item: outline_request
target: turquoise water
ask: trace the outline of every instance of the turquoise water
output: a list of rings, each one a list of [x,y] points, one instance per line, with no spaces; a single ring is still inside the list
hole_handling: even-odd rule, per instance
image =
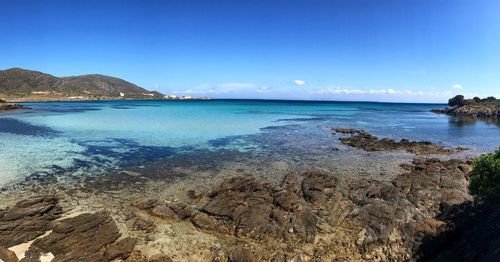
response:
[[[251,135],[292,136],[298,132],[307,132],[312,140],[318,135],[326,133],[327,127],[352,127],[363,128],[377,135],[399,139],[427,140],[448,146],[470,146],[474,152],[490,152],[500,145],[500,126],[480,121],[468,121],[429,112],[431,108],[440,108],[445,105],[348,102],[267,101],[251,100],[209,100],[205,101],[111,101],[26,103],[32,110],[12,112],[0,114],[0,185],[39,172],[66,172],[71,173],[102,172],[111,168],[117,168],[136,157],[149,158],[159,158],[202,148],[212,150],[228,147],[238,150],[261,150],[259,143],[251,139]],[[231,139],[239,139],[239,143],[232,144]],[[227,141],[221,144],[213,141]],[[271,127],[294,127],[290,128],[275,128]]]

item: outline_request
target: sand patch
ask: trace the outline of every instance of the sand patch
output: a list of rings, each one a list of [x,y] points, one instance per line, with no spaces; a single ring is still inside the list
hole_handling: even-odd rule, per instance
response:
[[[14,252],[18,258],[20,260],[24,258],[26,253],[29,249],[34,241],[40,238],[42,238],[48,236],[51,232],[52,234],[52,230],[48,231],[44,234],[40,236],[35,239],[28,242],[24,243],[8,248],[9,250]],[[42,260],[42,262],[48,261],[52,261],[50,260]]]

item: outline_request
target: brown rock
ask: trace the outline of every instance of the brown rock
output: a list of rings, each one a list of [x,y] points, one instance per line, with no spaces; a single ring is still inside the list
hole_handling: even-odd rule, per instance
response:
[[[124,260],[128,258],[132,252],[134,248],[136,241],[135,239],[128,237],[127,237],[115,243],[110,246],[105,250],[104,255],[106,259],[110,261],[114,259],[120,259]]]
[[[4,212],[0,220],[0,246],[13,246],[30,241],[50,230],[52,221],[60,217],[62,210],[58,203],[57,198],[48,194],[47,196],[40,196],[18,202],[15,206]]]
[[[166,205],[162,204],[155,207],[150,212],[156,216],[167,219],[175,219],[177,218],[177,214],[169,207]]]
[[[177,216],[181,219],[186,219],[192,217],[193,213],[194,215],[194,210],[188,204],[180,202],[181,203],[172,203],[168,205],[170,209],[172,209]]]
[[[120,237],[118,229],[108,213],[102,212],[93,214],[84,214],[74,217],[61,220],[53,229],[52,233],[45,237],[35,240],[30,248],[26,253],[26,259],[37,260],[41,254],[51,252],[54,256],[54,261],[107,261],[104,255],[105,248]]]
[[[174,261],[167,255],[163,254],[158,254],[153,256],[148,259],[148,262],[170,262]]]
[[[356,148],[360,148],[366,151],[404,151],[412,153],[419,155],[426,154],[438,154],[449,155],[455,152],[451,149],[445,148],[441,146],[435,145],[428,141],[410,141],[407,139],[402,139],[398,142],[391,139],[386,138],[380,139],[368,133],[364,132],[352,132],[350,137],[344,137],[338,138],[342,143]]]
[[[233,222],[229,219],[221,217],[218,218],[204,213],[198,212],[191,218],[191,222],[197,227],[202,229],[214,231],[225,234],[231,235],[234,231],[235,227]]]
[[[349,134],[364,133],[364,131],[359,129],[349,128],[332,128],[332,130],[336,133],[345,134]]]
[[[154,231],[156,228],[156,226],[152,221],[146,220],[140,217],[139,217],[137,218],[136,218],[133,224],[133,229],[135,230],[139,230],[147,232],[145,233],[150,233]]]
[[[149,262],[148,258],[139,250],[133,250],[132,252],[126,260],[128,262]]]
[[[19,261],[15,253],[3,247],[0,247],[0,261],[9,262],[15,262]]]
[[[302,242],[313,242],[315,236],[317,219],[311,211],[305,207],[306,203],[302,197],[301,187],[298,178],[294,175],[287,175],[279,188],[273,188],[269,183],[249,177],[235,177],[224,182],[207,197],[208,201],[201,211],[194,211],[190,221],[197,227],[202,229],[244,238],[250,238],[258,240],[269,238],[284,240],[290,236],[295,236],[295,240]],[[317,188],[323,180],[325,192],[330,186],[331,179],[320,180],[319,178]]]
[[[229,257],[229,260],[232,262],[252,262],[256,261],[255,256],[246,248],[241,246],[237,246],[239,247],[234,248],[231,253]]]
[[[310,243],[314,243],[316,232],[317,217],[312,211],[308,210],[304,210],[296,214],[292,219],[291,225],[293,228],[293,232],[301,241]]]
[[[132,205],[140,209],[144,210],[148,210],[153,208],[159,205],[161,203],[156,199],[151,199],[144,201],[140,200],[133,203]]]
[[[332,197],[334,188],[337,182],[336,178],[324,173],[316,172],[307,172],[305,178],[302,183],[302,191],[305,199],[313,204],[318,205],[325,204]]]

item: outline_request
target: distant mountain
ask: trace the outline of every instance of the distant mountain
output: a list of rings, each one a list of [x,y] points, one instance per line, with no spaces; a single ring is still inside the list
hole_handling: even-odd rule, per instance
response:
[[[164,96],[161,93],[147,90],[134,84],[118,78],[96,74],[65,77],[57,77],[41,72],[17,68],[0,70],[0,94],[9,97],[20,97],[43,96],[49,97],[53,96],[62,97],[106,98],[112,97],[139,98],[160,98]]]

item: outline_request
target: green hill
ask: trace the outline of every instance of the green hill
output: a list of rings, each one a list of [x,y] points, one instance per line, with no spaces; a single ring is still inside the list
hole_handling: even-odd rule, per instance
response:
[[[149,91],[134,84],[118,78],[96,74],[65,77],[56,77],[52,75],[36,71],[28,70],[17,68],[0,70],[0,94],[6,97],[15,98],[19,98],[31,96],[53,96],[82,97],[88,98],[111,97],[140,98],[160,98],[164,96],[161,93]]]

